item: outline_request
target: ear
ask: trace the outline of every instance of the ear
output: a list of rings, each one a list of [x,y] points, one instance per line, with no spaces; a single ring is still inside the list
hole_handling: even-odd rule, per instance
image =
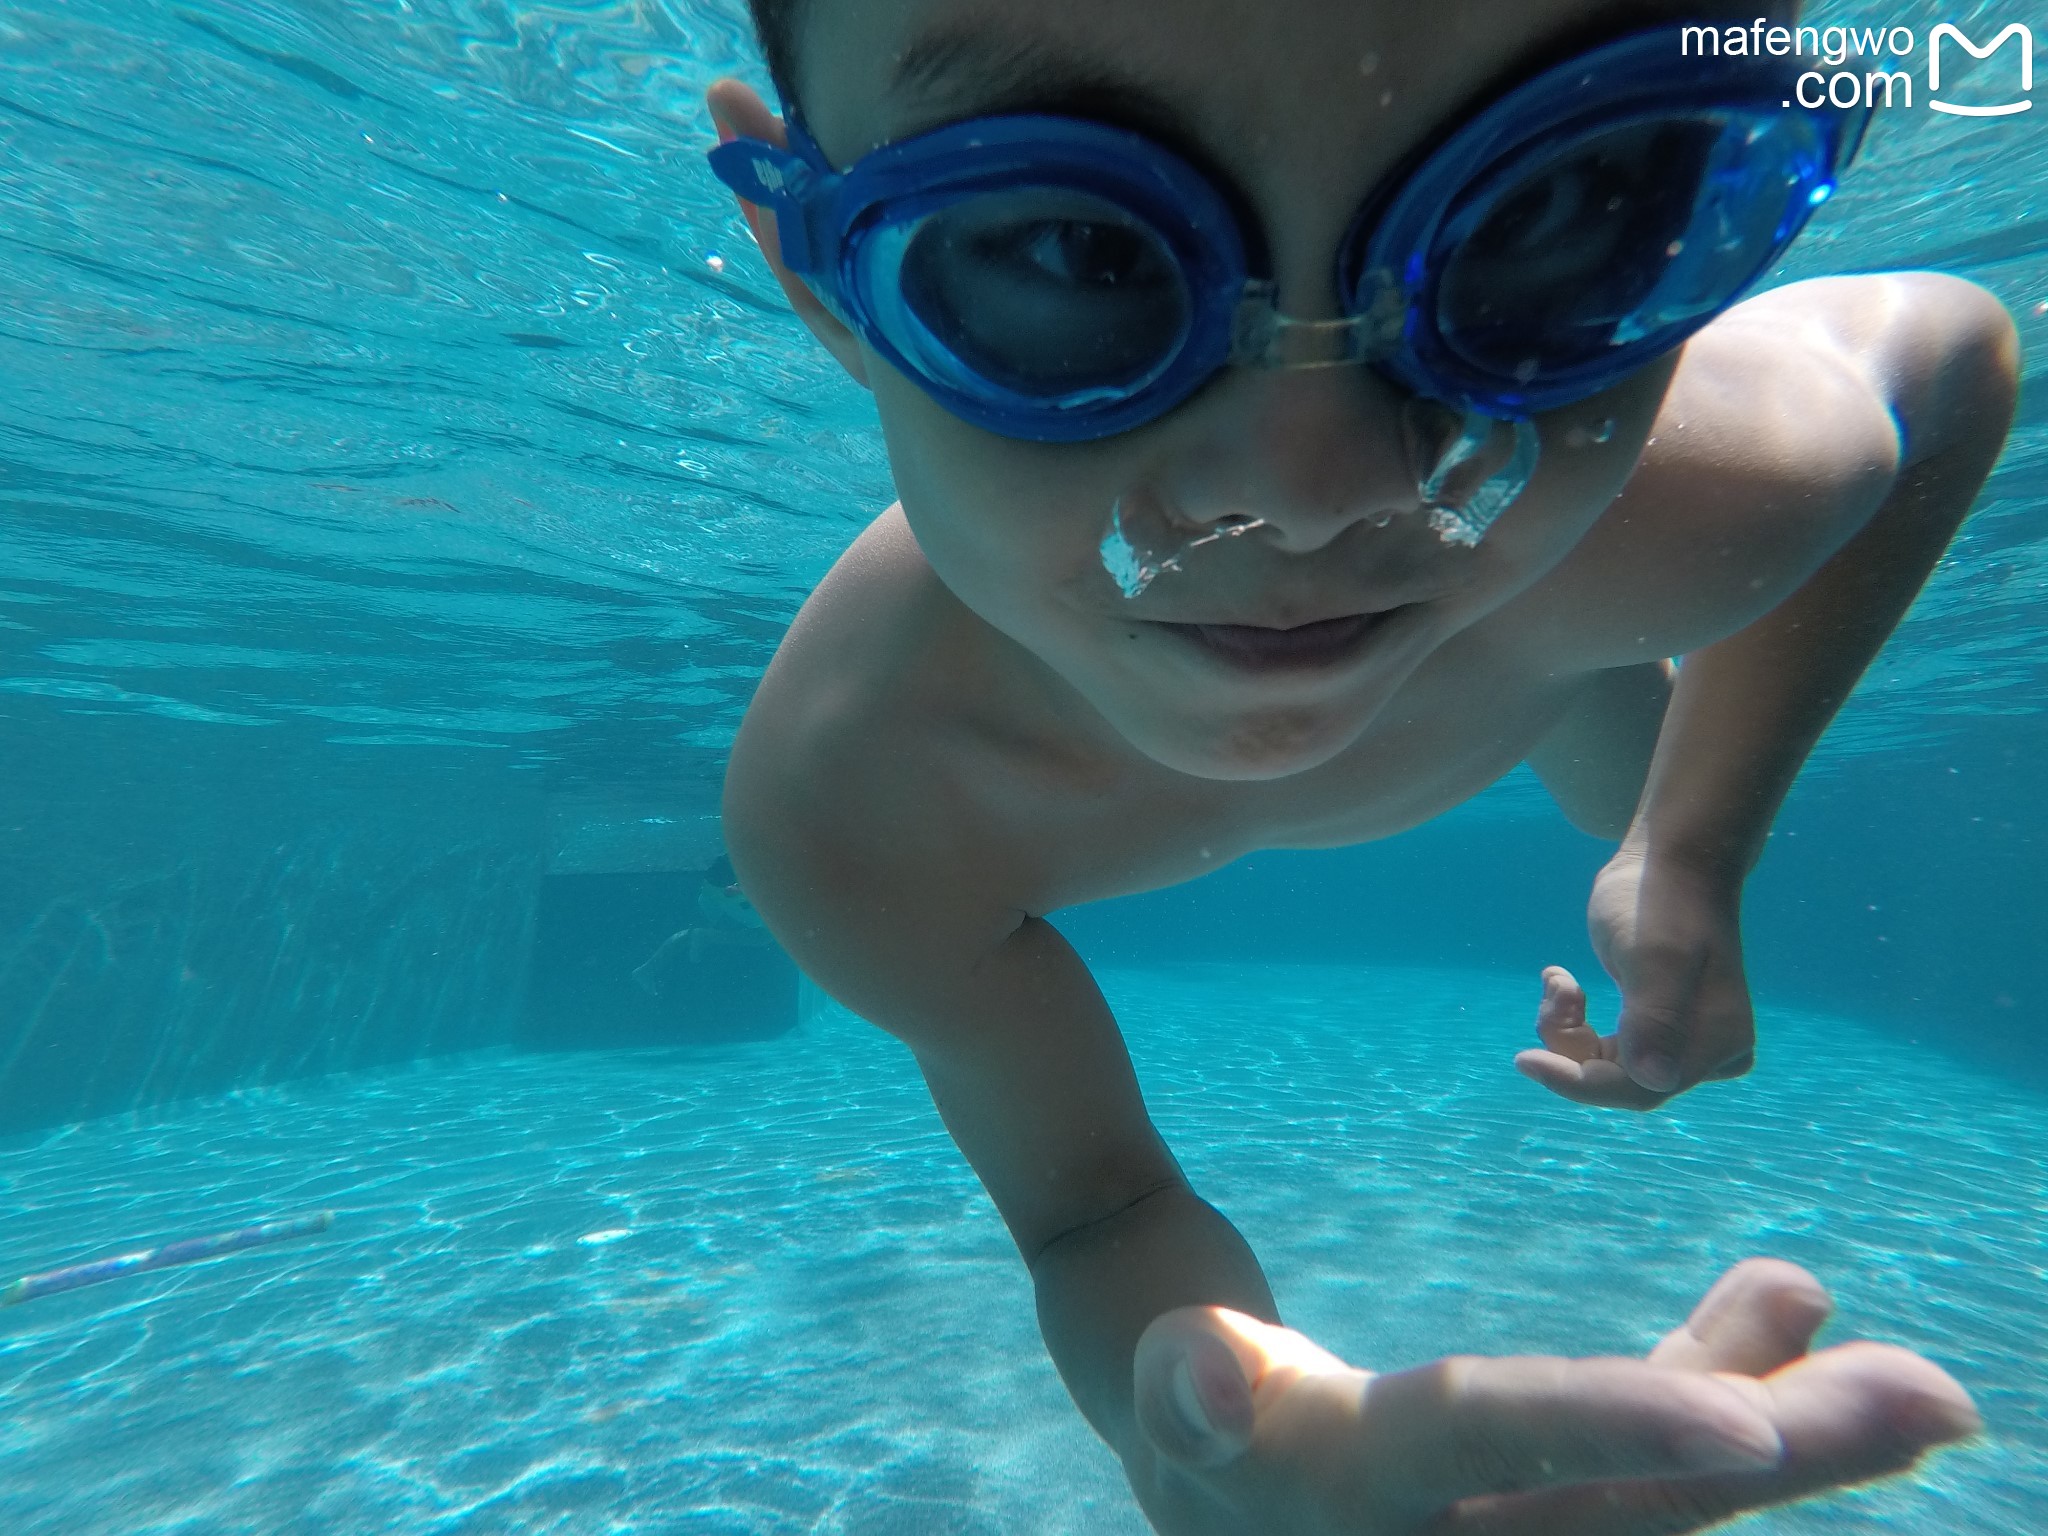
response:
[[[857,336],[823,305],[805,282],[785,268],[780,258],[774,214],[742,199],[739,205],[757,243],[796,314],[857,382],[867,386],[865,361]],[[787,137],[784,121],[770,110],[754,90],[738,80],[727,78],[714,82],[705,96],[722,143],[740,137],[763,140],[786,149]]]

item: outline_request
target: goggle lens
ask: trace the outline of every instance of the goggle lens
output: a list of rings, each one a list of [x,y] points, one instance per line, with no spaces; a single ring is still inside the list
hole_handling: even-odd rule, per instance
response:
[[[1026,187],[969,195],[907,222],[886,224],[865,234],[858,263],[882,329],[904,354],[968,387],[995,389],[1044,403],[1071,407],[1099,398],[1124,398],[1152,381],[1176,356],[1189,333],[1194,307],[1181,260],[1158,230],[1131,211],[1087,192],[1057,187]]]
[[[1813,121],[1798,115],[1725,112],[1645,118],[1567,142],[1467,187],[1436,228],[1434,292],[1424,297],[1442,347],[1465,368],[1498,381],[1501,388],[1563,386],[1582,376],[1592,385],[1632,356],[1665,348],[1751,285],[1797,229],[1827,168],[1827,147]],[[1156,226],[1129,208],[1086,191],[1054,185],[972,192],[862,230],[855,264],[871,316],[889,339],[926,377],[978,396],[994,391],[1054,411],[1128,399],[1161,377],[1186,345],[1196,310],[1182,256]],[[1367,301],[1366,273],[1353,281],[1359,307]]]
[[[1686,58],[1671,28],[1620,40],[1527,81],[1466,121],[1358,215],[1338,255],[1336,278],[1349,320],[1288,318],[1238,208],[1204,171],[1130,131],[1062,116],[1002,115],[946,125],[876,149],[839,174],[792,116],[789,148],[743,139],[711,151],[713,170],[747,201],[774,209],[784,259],[847,324],[963,421],[1009,436],[1045,442],[1094,440],[1140,426],[1175,408],[1224,366],[1301,367],[1369,363],[1406,391],[1494,419],[1524,420],[1611,386],[1724,311],[1767,272],[1856,152],[1868,111],[1789,111],[1786,70],[1751,58]]]
[[[1659,350],[1723,309],[1750,285],[1795,232],[1826,164],[1825,147],[1810,120],[1790,115],[1720,114],[1638,121],[1570,144],[1503,181],[1482,182],[1450,209],[1437,244],[1441,262],[1432,311],[1443,345],[1464,365],[1521,385],[1609,369],[1635,351]]]

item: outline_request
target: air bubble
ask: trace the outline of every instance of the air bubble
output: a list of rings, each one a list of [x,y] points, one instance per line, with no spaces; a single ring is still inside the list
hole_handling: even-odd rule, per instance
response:
[[[1125,498],[1119,498],[1113,506],[1108,528],[1098,546],[1098,559],[1125,599],[1136,599],[1166,572],[1181,570],[1183,558],[1194,550],[1271,526],[1262,518],[1235,516],[1192,527],[1177,522],[1162,510],[1135,509],[1127,518]]]

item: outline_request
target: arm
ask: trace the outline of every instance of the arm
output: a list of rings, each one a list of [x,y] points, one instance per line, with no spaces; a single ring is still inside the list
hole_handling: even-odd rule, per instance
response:
[[[1721,335],[1672,415],[1697,429],[1628,491],[1696,536],[1683,585],[1664,598],[1736,605],[1745,569],[1726,558],[1731,549],[1776,547],[1776,569],[1807,573],[1740,630],[1686,654],[1622,848],[1596,881],[1588,919],[1595,948],[1624,993],[1617,1033],[1600,1037],[1586,1023],[1584,994],[1568,973],[1552,968],[1537,1026],[1546,1049],[1522,1053],[1517,1067],[1552,1090],[1585,1103],[1645,1109],[1702,1080],[1747,1071],[1755,1033],[1739,938],[1740,892],[1792,782],[1818,738],[1924,584],[1993,466],[2011,421],[2017,392],[2017,342],[2009,316],[1983,289],[1931,273],[1801,283],[1748,304],[1742,326]],[[1741,400],[1745,390],[1776,390],[1771,409],[1715,413],[1716,401]],[[1722,534],[1730,519],[1747,520],[1749,539]],[[1782,360],[1758,379],[1756,357]],[[1773,580],[1766,562],[1750,584]]]
[[[910,1046],[947,1128],[988,1191],[1033,1277],[1040,1326],[1052,1359],[1082,1414],[1121,1459],[1143,1501],[1157,1469],[1133,1410],[1133,1359],[1139,1337],[1156,1316],[1190,1305],[1218,1305],[1277,1324],[1275,1301],[1249,1246],[1225,1218],[1194,1194],[1148,1116],[1120,1030],[1086,966],[1051,924],[989,898],[985,885],[1018,862],[969,815],[950,815],[958,796],[896,766],[872,776],[850,762],[820,777],[834,786],[823,794],[776,786],[793,754],[766,749],[772,725],[749,716],[728,781],[725,828],[730,851],[758,908],[814,981]]]
[[[1383,1377],[1352,1367],[1278,1324],[1270,1290],[1243,1239],[1189,1189],[1150,1123],[1115,1022],[1084,966],[1048,923],[988,899],[988,878],[1017,870],[1023,840],[992,839],[922,750],[891,758],[877,774],[841,760],[801,787],[774,782],[802,757],[749,717],[728,780],[725,833],[762,914],[818,981],[911,1045],[944,1120],[992,1195],[1033,1275],[1044,1339],[1076,1403],[1119,1457],[1143,1510],[1164,1536],[1413,1536],[1462,1528],[1464,1501],[1489,1507],[1487,1529],[1530,1534],[1598,1526],[1609,1536],[1663,1536],[1910,1465],[1927,1446],[1973,1432],[1969,1399],[1937,1368],[1902,1351],[1861,1344],[1806,1354],[1827,1303],[1815,1281],[1789,1266],[1739,1266],[1648,1360],[1454,1359]]]
[[[2017,397],[2017,337],[2008,314],[1985,291],[1952,279],[1905,273],[1897,312],[1889,316],[1838,316],[1845,345],[1863,344],[1858,362],[1896,423],[1901,452],[1890,490],[1852,538],[1786,601],[1747,628],[1686,657],[1626,846],[1649,858],[1671,858],[1739,883],[1759,858],[1772,821],[1808,753],[1924,584],[1982,486],[2006,438]]]
[[[1216,1305],[1278,1324],[1277,1306],[1250,1246],[1227,1220],[1192,1191],[1146,1116],[1121,1035],[1090,974],[1055,928],[1027,918],[984,965],[980,1012],[989,1027],[973,1041],[926,1039],[916,1053],[941,1116],[1003,1215],[1033,1276],[1041,1334],[1070,1394],[1093,1428],[1119,1456],[1143,1503],[1158,1474],[1155,1453],[1138,1428],[1133,1405],[1133,1363],[1139,1337],[1155,1317],[1185,1306]]]

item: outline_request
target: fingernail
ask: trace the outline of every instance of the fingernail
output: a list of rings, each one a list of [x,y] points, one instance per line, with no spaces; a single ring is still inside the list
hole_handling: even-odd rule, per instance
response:
[[[1784,1453],[1783,1444],[1774,1427],[1762,1421],[1738,1429],[1733,1425],[1713,1430],[1699,1429],[1680,1435],[1677,1446],[1680,1457],[1688,1467],[1702,1473],[1761,1470],[1779,1465]]]
[[[1214,1440],[1217,1430],[1207,1411],[1195,1382],[1190,1358],[1184,1355],[1173,1367],[1169,1380],[1170,1396],[1188,1434],[1197,1441]]]
[[[1655,1052],[1637,1056],[1630,1071],[1633,1078],[1641,1086],[1656,1092],[1667,1093],[1677,1089],[1679,1078],[1677,1065],[1671,1057]]]
[[[1221,1343],[1194,1344],[1170,1369],[1164,1394],[1171,1422],[1163,1427],[1173,1443],[1160,1447],[1189,1465],[1213,1468],[1227,1464],[1243,1454],[1249,1445],[1251,1404],[1236,1362]]]

